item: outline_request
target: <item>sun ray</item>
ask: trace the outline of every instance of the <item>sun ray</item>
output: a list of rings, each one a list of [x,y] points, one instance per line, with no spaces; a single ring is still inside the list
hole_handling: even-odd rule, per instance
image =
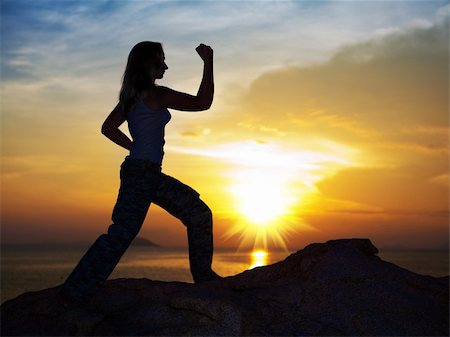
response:
[[[271,244],[288,252],[286,240],[291,234],[296,234],[300,231],[318,231],[315,227],[305,221],[303,215],[303,210],[308,208],[308,204],[320,193],[315,183],[327,176],[331,175],[339,169],[346,166],[359,164],[360,151],[356,149],[324,139],[318,139],[313,142],[316,150],[298,149],[292,150],[275,143],[260,143],[252,141],[225,143],[209,149],[177,148],[171,149],[178,152],[207,156],[221,160],[233,166],[223,173],[229,183],[225,188],[225,192],[231,197],[232,203],[228,205],[224,213],[227,222],[232,218],[233,224],[222,235],[226,240],[237,237],[238,246],[237,251],[254,250],[267,250]]]

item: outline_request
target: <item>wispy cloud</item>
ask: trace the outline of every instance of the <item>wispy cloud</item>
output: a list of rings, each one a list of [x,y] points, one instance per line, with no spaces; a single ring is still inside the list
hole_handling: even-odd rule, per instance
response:
[[[121,73],[128,52],[133,44],[141,40],[161,40],[170,51],[168,58],[177,70],[177,74],[170,74],[169,81],[174,83],[191,74],[185,65],[191,65],[197,60],[193,49],[198,42],[210,42],[217,50],[217,57],[225,72],[237,67],[244,71],[241,81],[248,77],[253,77],[259,72],[284,62],[294,64],[318,61],[330,56],[338,46],[366,38],[387,26],[402,27],[418,20],[431,21],[442,2],[434,1],[429,4],[420,2],[412,6],[404,2],[387,3],[383,2],[321,2],[287,1],[278,2],[234,1],[96,1],[87,3],[83,1],[39,1],[32,4],[27,0],[2,1],[2,80],[41,79],[50,76],[66,76],[99,77],[108,80]],[[191,50],[193,55],[186,55]]]

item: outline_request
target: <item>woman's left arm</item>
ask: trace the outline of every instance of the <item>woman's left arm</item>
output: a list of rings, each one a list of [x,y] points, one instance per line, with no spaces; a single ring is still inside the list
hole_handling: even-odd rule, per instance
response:
[[[119,104],[118,104],[109,115],[104,122],[101,129],[101,133],[112,141],[125,149],[130,150],[132,142],[118,127],[126,120],[126,118],[122,111]]]

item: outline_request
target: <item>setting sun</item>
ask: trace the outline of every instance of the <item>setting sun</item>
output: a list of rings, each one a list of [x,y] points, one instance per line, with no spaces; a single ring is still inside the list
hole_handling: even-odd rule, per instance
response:
[[[271,170],[265,170],[255,169],[253,170],[244,170],[236,174],[237,183],[229,187],[229,189],[235,199],[238,206],[238,211],[250,222],[258,226],[266,226],[281,216],[289,211],[289,207],[297,200],[288,189],[287,183],[287,178]]]
[[[221,190],[221,197],[216,204],[222,209],[221,218],[232,219],[232,226],[228,227],[222,236],[227,240],[236,235],[239,243],[238,249],[268,249],[269,241],[279,248],[288,251],[286,241],[290,233],[308,231],[318,231],[315,227],[305,221],[303,213],[311,210],[312,206],[320,196],[315,183],[329,176],[333,176],[338,170],[348,166],[364,165],[368,162],[362,158],[360,150],[325,139],[305,139],[293,150],[278,141],[262,142],[251,140],[231,142],[208,148],[169,147],[171,151],[187,154],[208,157],[228,165],[228,169],[223,171],[226,183]]]

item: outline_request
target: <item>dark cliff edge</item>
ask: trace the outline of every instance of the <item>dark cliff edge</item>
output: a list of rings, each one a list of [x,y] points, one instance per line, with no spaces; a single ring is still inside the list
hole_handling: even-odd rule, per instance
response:
[[[341,335],[368,336],[449,336],[449,276],[438,278],[414,273],[379,258],[377,248],[367,239],[342,239],[319,243],[314,243],[274,264],[249,270],[237,275],[196,285],[191,283],[154,281],[147,279],[122,279],[108,280],[87,306],[66,309],[58,304],[57,293],[60,287],[25,293],[1,305],[1,336],[19,335],[24,336],[51,335],[55,336],[80,335],[94,336],[109,335],[113,336],[152,335],[253,336],[337,336]]]

